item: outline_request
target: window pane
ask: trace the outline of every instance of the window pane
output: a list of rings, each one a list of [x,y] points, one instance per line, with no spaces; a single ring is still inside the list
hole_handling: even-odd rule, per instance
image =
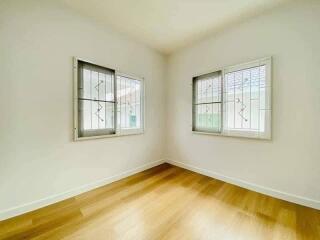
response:
[[[220,102],[221,100],[221,74],[219,73],[215,73],[201,77],[196,78],[195,85],[194,87],[196,88],[195,93],[195,103],[205,103]]]
[[[106,102],[105,105],[105,128],[110,129],[110,128],[114,128],[114,104],[112,103]]]
[[[220,132],[220,128],[221,124],[220,125],[221,117],[221,104],[219,103],[214,103],[210,104],[202,104],[196,105],[195,114],[195,130],[201,130],[215,132]]]
[[[91,99],[91,71],[86,69],[83,69],[82,74],[82,81],[80,81],[79,88],[79,97],[82,98]]]
[[[79,100],[79,111],[80,113],[82,130],[91,130],[108,128],[112,128],[113,126],[113,117],[114,107],[113,103],[103,102],[94,101],[88,100]]]
[[[98,99],[101,100],[105,101],[106,99],[106,74],[102,73],[98,73],[98,86],[97,84],[98,92]]]
[[[82,128],[84,130],[88,130],[92,129],[91,121],[92,121],[91,101],[81,100],[79,102],[79,109],[82,125],[81,129]]]
[[[251,129],[254,130],[259,130],[259,100],[252,100],[251,103]]]
[[[113,93],[114,91],[114,87],[113,82],[114,76],[113,72],[107,70],[91,67],[86,65],[85,68],[82,68],[79,85],[79,98],[86,99],[106,101],[114,101],[114,97]]]
[[[91,71],[91,99],[96,100],[98,100],[99,92],[99,88],[98,90],[99,85],[98,78],[98,72],[94,71]]]
[[[116,100],[114,98],[114,75],[110,74],[106,74],[106,84],[105,82],[106,86],[106,101],[112,101]]]
[[[259,66],[232,72],[225,74],[225,81],[226,109],[225,113],[226,127],[225,125],[226,130],[249,131],[263,132],[265,124],[264,111],[265,109],[269,109],[269,105],[270,87],[266,87],[266,65]]]
[[[235,103],[230,101],[231,102],[227,102],[226,107],[227,108],[226,111],[226,115],[229,116],[234,116],[235,107]],[[225,127],[230,128],[235,128],[235,119],[232,117],[228,117],[227,120],[227,126]]]
[[[122,129],[137,129],[141,128],[141,105],[142,107],[141,100],[141,81],[127,77],[121,76],[117,76],[117,90],[118,112],[118,126]]]

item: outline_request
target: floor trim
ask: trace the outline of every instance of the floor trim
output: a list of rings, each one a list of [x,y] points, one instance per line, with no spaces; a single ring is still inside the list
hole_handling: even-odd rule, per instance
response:
[[[320,210],[320,201],[315,200],[284,192],[280,191],[270,188],[255,184],[239,179],[231,177],[215,172],[201,168],[188,164],[181,162],[167,159],[167,163],[201,174],[232,184],[238,186],[257,192],[280,199],[290,202]]]
[[[54,195],[35,201],[5,210],[0,212],[0,221],[7,219],[32,211],[66,199],[105,185],[127,177],[140,172],[159,165],[166,162],[173,165],[217,179],[238,186],[257,192],[290,202],[320,210],[320,201],[315,200],[280,191],[259,185],[248,182],[243,180],[231,177],[215,172],[194,166],[195,165],[187,164],[182,162],[166,159],[168,160],[162,159],[141,166],[107,178],[85,185],[73,189],[59,194]]]
[[[159,165],[166,162],[165,159],[160,159],[160,160],[152,162],[130,170],[125,171],[119,174],[117,174],[95,182],[78,187],[62,193],[54,195],[41,199],[31,202],[15,207],[1,211],[0,212],[0,221],[20,215],[52,204],[66,199],[97,188],[116,181],[127,177],[140,172]]]

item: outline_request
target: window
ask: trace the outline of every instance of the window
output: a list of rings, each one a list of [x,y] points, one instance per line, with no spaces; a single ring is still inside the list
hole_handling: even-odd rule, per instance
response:
[[[75,99],[74,103],[75,115],[75,126],[74,131],[76,140],[82,139],[122,135],[143,133],[143,80],[138,78],[119,73],[114,70],[100,66],[77,59],[75,59]]]
[[[193,79],[193,131],[200,132],[214,133],[226,136],[234,136],[255,138],[270,139],[271,135],[271,58],[266,58],[252,62],[225,68],[223,70],[213,73],[200,76]]]

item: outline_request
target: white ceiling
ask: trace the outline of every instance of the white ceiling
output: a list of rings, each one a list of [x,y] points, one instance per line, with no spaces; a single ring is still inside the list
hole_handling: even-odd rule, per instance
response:
[[[168,54],[195,41],[200,39],[209,34],[212,34],[236,22],[253,16],[275,7],[289,0],[61,0],[73,9],[93,18],[106,25],[118,31],[128,35],[158,50],[163,53]]]

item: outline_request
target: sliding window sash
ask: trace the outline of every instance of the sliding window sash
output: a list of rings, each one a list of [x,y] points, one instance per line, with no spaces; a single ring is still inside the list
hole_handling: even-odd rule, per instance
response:
[[[222,135],[240,137],[266,139],[271,139],[271,64],[271,57],[268,57],[254,61],[229,67],[223,69],[223,93],[224,97],[223,110],[223,128]],[[227,109],[230,105],[229,92],[229,81],[228,77],[233,74],[242,72],[241,83],[239,88],[242,93],[242,99],[236,99],[236,88],[240,84],[236,84],[236,80],[234,78],[234,105],[233,110]],[[245,78],[242,73],[246,71],[250,73],[248,80],[250,80],[246,87],[250,94],[246,102],[243,97],[244,92]],[[232,123],[232,116],[230,116],[230,112],[238,117],[243,117],[241,126],[237,127],[235,125],[230,127],[230,119]],[[251,74],[253,70],[258,71],[260,76],[254,80]],[[259,95],[254,100],[252,96],[253,92],[253,86],[257,88],[255,94]],[[255,121],[257,126],[253,127],[253,116],[260,118]],[[255,110],[254,108],[254,102],[257,102],[258,106]],[[264,74],[260,73],[260,69],[263,69]],[[236,124],[236,120],[234,117],[233,124]],[[253,85],[252,81],[256,81],[257,83]],[[236,105],[238,105],[238,109],[236,110]],[[258,111],[256,114],[252,111]],[[244,123],[247,126],[243,126]]]
[[[193,93],[192,116],[192,130],[196,132],[221,133],[222,129],[222,105],[223,101],[222,90],[222,71],[218,71],[212,73],[199,76],[193,78]]]
[[[116,97],[117,105],[117,135],[123,135],[140,134],[144,132],[145,120],[144,116],[145,108],[145,90],[144,79],[140,77],[137,77],[119,72],[116,72],[117,98]],[[129,95],[128,98],[122,95]],[[128,114],[130,110],[133,114]]]
[[[76,59],[75,60],[75,66],[77,70],[76,74],[77,76],[75,82],[75,130],[75,139],[81,139],[104,136],[107,135],[114,135],[116,132],[116,126],[115,124],[117,120],[116,107],[116,96],[115,71],[110,69],[86,62]]]

